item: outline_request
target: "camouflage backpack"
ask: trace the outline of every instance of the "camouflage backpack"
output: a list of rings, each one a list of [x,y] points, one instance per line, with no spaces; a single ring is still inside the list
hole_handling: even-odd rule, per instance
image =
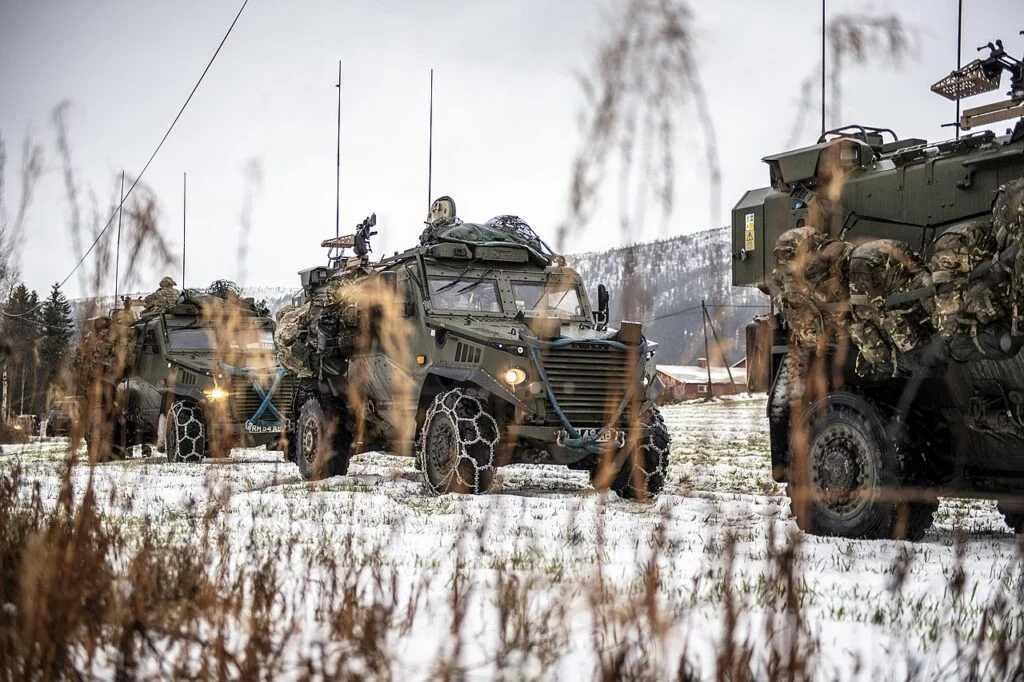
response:
[[[997,191],[993,206],[993,221],[996,232],[996,240],[1000,255],[997,265],[1007,271],[1010,276],[1011,302],[1013,313],[1012,327],[1014,335],[1019,334],[1024,326],[1024,258],[1020,253],[1024,246],[1024,177],[1004,184]]]
[[[815,347],[824,338],[832,340],[844,333],[848,294],[848,260],[852,247],[845,242],[832,240],[812,227],[805,227],[790,229],[781,235],[773,252],[775,265],[769,285],[778,306],[786,311],[792,339],[801,347]]]
[[[922,345],[931,335],[930,313],[926,307],[928,298],[913,294],[931,288],[931,278],[921,258],[905,242],[881,238],[854,248],[850,256],[849,277],[850,299],[853,321],[850,326],[850,335],[860,350],[863,359],[872,364],[897,363],[898,353],[908,353]],[[900,294],[909,295],[902,300]]]
[[[972,280],[979,267],[992,259],[997,251],[996,235],[991,220],[975,220],[954,227],[944,233],[936,240],[930,264],[932,282],[935,287],[933,323],[938,333],[948,340],[958,333],[970,333],[978,324],[987,325],[1006,314],[1007,287],[984,279]]]

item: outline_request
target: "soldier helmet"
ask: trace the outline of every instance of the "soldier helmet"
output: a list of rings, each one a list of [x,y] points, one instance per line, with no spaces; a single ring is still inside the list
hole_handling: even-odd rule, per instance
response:
[[[166,276],[160,280],[159,285],[160,288],[169,288],[176,287],[177,285],[174,279],[170,276]]]
[[[442,196],[432,202],[427,220],[428,224],[434,224],[441,221],[456,218],[456,208],[454,200],[448,196]]]

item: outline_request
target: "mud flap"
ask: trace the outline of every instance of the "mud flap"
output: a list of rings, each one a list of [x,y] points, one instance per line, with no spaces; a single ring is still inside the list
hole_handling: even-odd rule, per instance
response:
[[[166,436],[165,432],[166,426],[166,414],[161,413],[158,420],[157,435],[156,451],[160,453],[164,453],[166,449]]]

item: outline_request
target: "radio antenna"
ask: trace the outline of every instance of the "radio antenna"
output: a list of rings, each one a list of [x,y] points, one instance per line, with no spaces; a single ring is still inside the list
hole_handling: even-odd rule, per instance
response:
[[[432,198],[432,148],[433,126],[433,95],[434,71],[431,67],[430,72],[429,107],[428,152],[428,195],[427,210],[429,215]]]
[[[821,135],[824,135],[826,127],[825,92],[825,75],[826,43],[826,0],[822,0],[821,15]]]
[[[338,65],[338,81],[335,87],[338,89],[337,106],[337,137],[336,162],[336,238],[340,233],[340,131],[341,125],[342,63],[339,58]]]
[[[183,292],[185,288],[186,244],[187,209],[187,172],[183,172],[183,233],[182,256],[182,277],[181,288]]]
[[[122,217],[124,198],[124,180],[125,174],[123,170],[121,175],[120,196],[120,201],[118,209],[118,220],[115,257],[114,307],[118,306],[119,263],[120,247]]]
[[[957,71],[959,72],[962,67],[962,31],[963,9],[963,0],[958,0],[957,44]],[[955,99],[956,115],[954,127],[956,139],[959,140],[961,132],[960,119],[961,106],[959,97]]]

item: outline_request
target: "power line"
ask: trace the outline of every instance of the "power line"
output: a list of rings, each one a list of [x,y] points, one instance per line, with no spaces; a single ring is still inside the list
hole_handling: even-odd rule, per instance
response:
[[[89,255],[112,224],[123,204],[129,197],[147,170],[169,136],[214,62],[245,8],[249,0],[243,0],[241,7],[220,42],[198,80],[167,130],[147,161],[145,165],[122,198],[118,206],[112,214],[105,227],[99,233],[95,239],[74,267],[62,281],[59,286],[63,287],[84,262]]]

